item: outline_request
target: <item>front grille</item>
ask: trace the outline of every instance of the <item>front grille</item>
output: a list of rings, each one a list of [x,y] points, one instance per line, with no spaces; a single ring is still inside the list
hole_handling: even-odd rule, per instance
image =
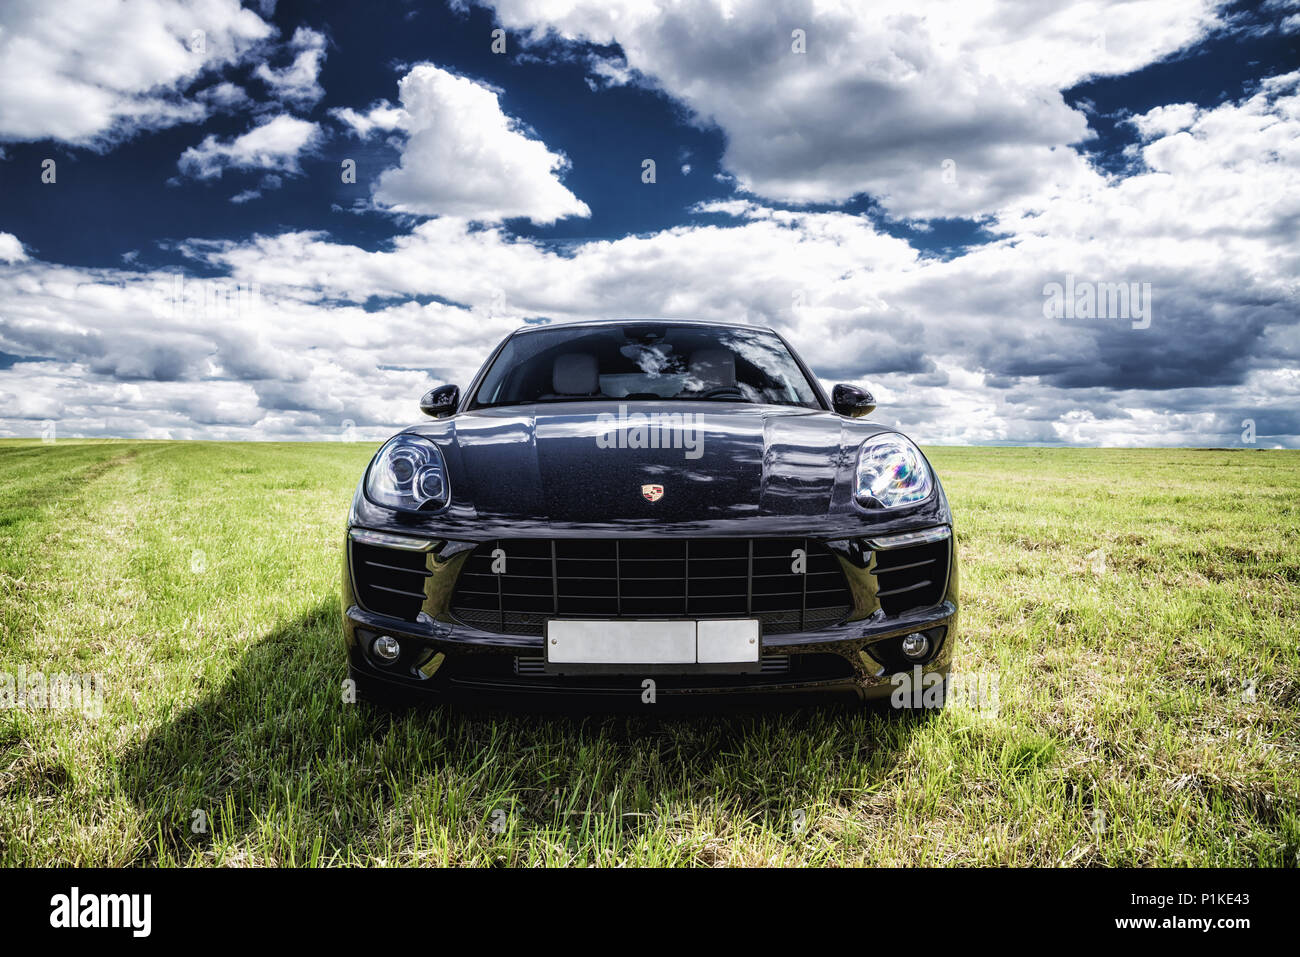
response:
[[[431,574],[426,567],[426,554],[422,552],[388,548],[354,541],[350,543],[353,575],[358,601],[366,610],[414,622],[423,605],[425,579]]]
[[[945,539],[937,542],[927,543],[876,552],[876,565],[874,570],[878,584],[877,596],[884,614],[892,616],[917,608],[936,605],[943,600],[948,574],[950,539]]]
[[[463,565],[452,600],[451,613],[464,624],[505,634],[542,635],[545,621],[554,617],[593,618],[706,618],[752,617],[761,620],[765,634],[799,632],[837,623],[850,613],[851,601],[838,560],[822,545],[806,539],[662,539],[608,540],[524,539],[487,542],[476,548]],[[795,570],[797,549],[806,554],[806,574]]]

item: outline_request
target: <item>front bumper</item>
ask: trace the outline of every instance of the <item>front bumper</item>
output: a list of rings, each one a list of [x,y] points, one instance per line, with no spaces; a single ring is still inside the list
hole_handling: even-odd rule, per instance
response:
[[[443,693],[642,697],[644,675],[631,674],[560,677],[543,673],[538,665],[545,655],[545,641],[541,636],[500,633],[476,628],[455,619],[449,608],[460,568],[476,543],[439,540],[429,543],[423,605],[414,622],[368,610],[358,601],[352,566],[352,538],[350,534],[343,576],[344,626],[350,662],[355,673],[407,689]],[[850,693],[862,698],[888,697],[897,684],[896,675],[913,673],[915,663],[902,657],[897,645],[904,635],[925,632],[933,644],[930,655],[920,666],[924,674],[950,672],[958,630],[958,578],[955,541],[951,541],[942,600],[929,606],[887,615],[877,598],[876,559],[867,538],[831,541],[855,604],[847,621],[806,631],[761,635],[762,672],[748,674],[687,673],[653,675],[655,696],[773,693]],[[402,646],[398,660],[384,664],[369,653],[370,642],[380,634],[396,637]]]

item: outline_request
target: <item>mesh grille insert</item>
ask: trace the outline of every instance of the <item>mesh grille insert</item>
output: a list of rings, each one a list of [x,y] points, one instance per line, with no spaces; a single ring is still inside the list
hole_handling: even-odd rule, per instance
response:
[[[808,539],[524,539],[487,542],[477,547],[464,564],[452,599],[451,612],[460,621],[485,630],[510,634],[542,635],[545,619],[556,617],[627,618],[753,617],[762,620],[764,633],[787,633],[813,629],[840,622],[850,611],[851,601],[838,560],[822,545]],[[796,549],[806,553],[806,574],[794,571]],[[500,574],[493,571],[494,552],[506,565]]]

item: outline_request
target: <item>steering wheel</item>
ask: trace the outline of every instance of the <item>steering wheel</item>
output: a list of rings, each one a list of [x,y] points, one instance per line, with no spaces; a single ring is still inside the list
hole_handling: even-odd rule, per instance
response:
[[[707,399],[718,397],[725,395],[733,395],[738,398],[745,398],[744,393],[738,388],[734,386],[724,386],[711,389],[701,395],[700,398]]]

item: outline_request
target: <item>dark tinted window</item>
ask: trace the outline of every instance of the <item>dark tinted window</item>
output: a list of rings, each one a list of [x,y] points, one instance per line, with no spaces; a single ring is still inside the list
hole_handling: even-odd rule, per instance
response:
[[[539,402],[707,399],[821,408],[812,385],[780,338],[765,330],[721,327],[631,323],[621,325],[556,327],[520,333],[508,340],[479,387],[471,408]]]

